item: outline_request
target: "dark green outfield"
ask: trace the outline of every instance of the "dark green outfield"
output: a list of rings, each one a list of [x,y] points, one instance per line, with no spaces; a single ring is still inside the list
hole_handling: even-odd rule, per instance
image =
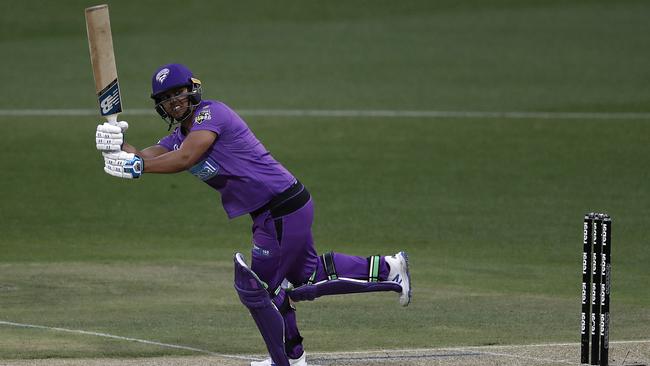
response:
[[[392,293],[335,297],[297,305],[306,347],[313,351],[578,341],[582,215],[589,210],[608,211],[614,218],[613,251],[612,340],[647,339],[650,332],[650,253],[647,249],[650,206],[650,119],[350,118],[250,117],[246,119],[271,152],[308,186],[316,202],[315,238],[320,251],[332,250],[361,255],[407,250],[411,257],[415,293],[412,305],[403,310]],[[424,2],[247,2],[240,5],[134,1],[110,3],[114,37],[131,143],[143,147],[166,134],[162,122],[152,116],[129,116],[129,108],[148,108],[149,73],[161,63],[176,60],[189,64],[204,81],[206,96],[223,100],[236,109],[317,109],[590,112],[650,112],[650,40],[650,5],[640,1],[560,1]],[[231,254],[249,250],[250,219],[227,221],[217,194],[188,174],[143,177],[140,181],[123,181],[106,175],[92,141],[97,117],[8,117],[1,112],[11,109],[96,109],[82,11],[90,3],[19,3],[0,15],[1,64],[4,86],[0,92],[0,124],[4,130],[0,153],[0,321],[79,329],[195,347],[220,353],[264,353],[263,342],[232,288]],[[88,336],[0,325],[0,359],[53,357],[152,356],[190,352]],[[180,13],[196,15],[180,24]]]

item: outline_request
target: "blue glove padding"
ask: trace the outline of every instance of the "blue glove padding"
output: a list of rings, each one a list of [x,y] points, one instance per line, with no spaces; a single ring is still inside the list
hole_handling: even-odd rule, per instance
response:
[[[133,179],[139,178],[142,174],[144,169],[144,163],[142,158],[132,153],[129,153],[122,151],[117,152],[103,153],[105,164],[104,171],[109,174],[120,178]]]

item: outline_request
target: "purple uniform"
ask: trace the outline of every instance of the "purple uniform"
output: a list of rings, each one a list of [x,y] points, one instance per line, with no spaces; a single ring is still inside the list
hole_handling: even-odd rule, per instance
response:
[[[295,291],[294,300],[310,300],[323,295],[371,291],[400,291],[400,284],[393,283],[376,285],[377,281],[386,281],[389,274],[389,268],[384,257],[376,256],[366,258],[336,253],[328,253],[319,257],[314,246],[311,230],[314,210],[311,196],[297,179],[274,159],[237,114],[222,102],[204,100],[193,111],[191,131],[207,130],[215,132],[218,136],[214,143],[193,167],[188,171],[221,193],[223,207],[231,219],[249,213],[253,219],[253,244],[251,268],[268,287],[269,296],[284,319],[284,329],[280,335],[272,336],[274,324],[270,329],[266,319],[256,319],[271,354],[285,354],[290,358],[298,358],[303,354],[302,341],[296,322],[295,309],[290,304],[286,291],[280,286],[285,278],[296,286],[305,285]],[[182,134],[181,128],[176,128],[171,134],[160,140],[158,144],[171,151],[179,148],[186,136]],[[251,301],[251,309],[259,309],[256,301]],[[284,345],[284,350],[277,348],[278,338]],[[246,296],[240,294],[244,303],[249,304]],[[252,314],[258,314],[256,310],[252,310]]]
[[[220,192],[224,209],[230,219],[256,210],[297,181],[285,168],[274,159],[245,123],[235,112],[222,102],[205,100],[195,110],[191,131],[207,130],[215,132],[218,136],[217,140],[191,169],[190,173]],[[179,127],[174,132],[159,141],[160,145],[170,150],[178,149],[185,138]]]

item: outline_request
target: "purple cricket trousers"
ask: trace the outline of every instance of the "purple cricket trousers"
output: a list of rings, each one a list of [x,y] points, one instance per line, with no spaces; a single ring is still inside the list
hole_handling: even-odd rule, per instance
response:
[[[326,271],[314,245],[311,229],[314,217],[313,201],[309,196],[306,203],[292,212],[284,214],[278,214],[268,210],[253,216],[253,243],[251,268],[262,280],[268,284],[271,297],[276,306],[281,310],[283,304],[288,304],[285,291],[279,287],[285,278],[296,287],[305,283],[314,275],[311,280],[316,283],[327,279]],[[296,322],[295,307],[285,305],[281,312],[285,322],[285,347],[288,358],[297,359],[303,354],[302,340]],[[364,280],[368,280],[368,258],[335,253],[333,255],[338,275],[342,277]],[[389,272],[389,267],[381,256],[379,267],[379,280],[383,281],[387,279]]]

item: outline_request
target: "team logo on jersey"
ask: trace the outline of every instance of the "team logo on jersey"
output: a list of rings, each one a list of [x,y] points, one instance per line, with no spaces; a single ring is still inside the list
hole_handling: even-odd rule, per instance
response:
[[[195,118],[195,121],[193,121],[197,124],[201,124],[204,121],[210,120],[211,118],[211,113],[209,109],[208,110],[204,110],[199,113]]]
[[[171,71],[167,68],[165,68],[161,70],[156,74],[155,79],[161,84],[164,82],[170,72]]]
[[[209,157],[208,158],[198,163],[191,168],[190,169],[190,173],[203,181],[206,181],[214,177],[219,174],[220,167],[216,161]]]

